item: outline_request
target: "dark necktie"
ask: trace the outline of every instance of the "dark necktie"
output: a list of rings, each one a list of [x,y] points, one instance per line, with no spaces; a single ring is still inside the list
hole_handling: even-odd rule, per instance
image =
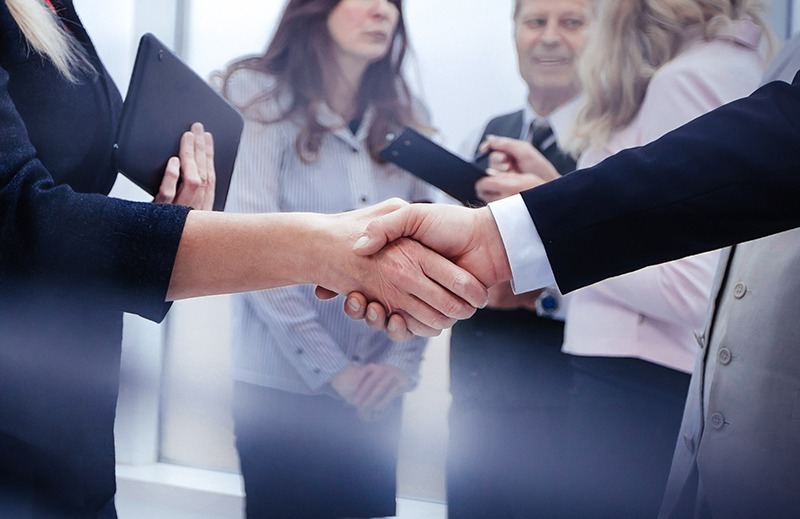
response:
[[[541,124],[532,123],[529,137],[533,146],[542,153],[547,160],[551,162],[558,172],[563,175],[574,171],[576,166],[575,160],[570,156],[562,152],[557,145],[553,131],[549,124],[545,123]]]
[[[535,148],[541,152],[543,152],[555,143],[552,128],[547,124],[534,124],[532,126],[531,137],[530,141]]]

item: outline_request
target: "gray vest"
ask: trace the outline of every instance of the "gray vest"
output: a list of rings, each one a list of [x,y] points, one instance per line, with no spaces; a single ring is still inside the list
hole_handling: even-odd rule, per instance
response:
[[[716,287],[705,331],[699,338],[700,349],[690,388],[680,433],[660,517],[800,517],[800,230],[793,230],[736,246],[723,255],[717,275]],[[786,44],[765,75],[766,80],[779,79],[790,82],[800,67],[800,39],[799,35]]]

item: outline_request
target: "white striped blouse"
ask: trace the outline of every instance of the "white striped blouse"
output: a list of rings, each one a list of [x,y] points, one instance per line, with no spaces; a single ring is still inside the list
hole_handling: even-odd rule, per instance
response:
[[[233,296],[233,377],[237,380],[299,393],[315,393],[327,391],[330,380],[349,363],[382,363],[402,369],[415,383],[426,340],[419,338],[399,343],[389,340],[385,333],[371,330],[363,323],[350,320],[343,314],[341,297],[327,302],[318,301],[313,294],[313,286],[306,285],[255,292]],[[227,203],[227,210],[235,212],[310,212],[335,213],[368,206],[392,197],[399,197],[410,201],[433,200],[440,196],[434,188],[391,165],[379,165],[370,158],[365,141],[373,113],[368,110],[354,135],[341,118],[322,105],[316,119],[323,125],[336,128],[323,137],[317,161],[305,164],[296,153],[295,142],[300,128],[295,121],[288,120],[266,124],[247,117]],[[271,81],[269,77],[252,71],[240,71],[231,79],[230,96],[239,106],[259,94]]]

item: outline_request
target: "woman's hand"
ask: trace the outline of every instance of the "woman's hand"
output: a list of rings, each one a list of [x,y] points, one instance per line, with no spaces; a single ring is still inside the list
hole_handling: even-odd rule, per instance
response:
[[[358,409],[358,413],[363,421],[378,421],[382,414],[391,403],[406,392],[410,390],[411,384],[406,374],[397,367],[381,364],[366,364],[360,368],[365,374],[354,396],[354,401]]]
[[[407,376],[399,369],[393,366],[371,363],[364,365],[349,364],[332,379],[331,386],[346,402],[357,408],[359,416],[365,421],[374,421],[380,418],[381,414],[393,401],[411,388],[411,384]]]
[[[478,198],[487,203],[493,202],[516,194],[529,189],[533,188],[546,182],[539,176],[533,173],[502,173],[493,169],[487,169],[487,175],[476,182],[475,189]]]
[[[202,210],[211,210],[213,206],[216,182],[214,166],[214,147],[212,135],[205,131],[201,123],[194,123],[189,131],[182,135],[180,145],[179,157],[171,157],[168,162],[159,191],[154,200],[155,203],[168,203],[189,206]]]

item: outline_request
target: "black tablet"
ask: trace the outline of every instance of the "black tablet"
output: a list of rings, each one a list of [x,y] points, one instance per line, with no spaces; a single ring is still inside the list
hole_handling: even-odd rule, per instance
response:
[[[214,136],[216,184],[214,210],[222,210],[225,204],[243,125],[243,119],[236,109],[224,99],[156,37],[148,33],[141,38],[127,95],[124,103],[115,146],[115,164],[120,172],[151,195],[155,195],[158,191],[169,157],[178,155],[181,135],[195,122],[200,122]]]
[[[385,160],[397,165],[454,197],[466,205],[475,206],[481,206],[485,203],[478,199],[474,188],[476,181],[487,174],[483,170],[457,156],[429,139],[412,128],[407,128],[380,151],[379,156]]]

